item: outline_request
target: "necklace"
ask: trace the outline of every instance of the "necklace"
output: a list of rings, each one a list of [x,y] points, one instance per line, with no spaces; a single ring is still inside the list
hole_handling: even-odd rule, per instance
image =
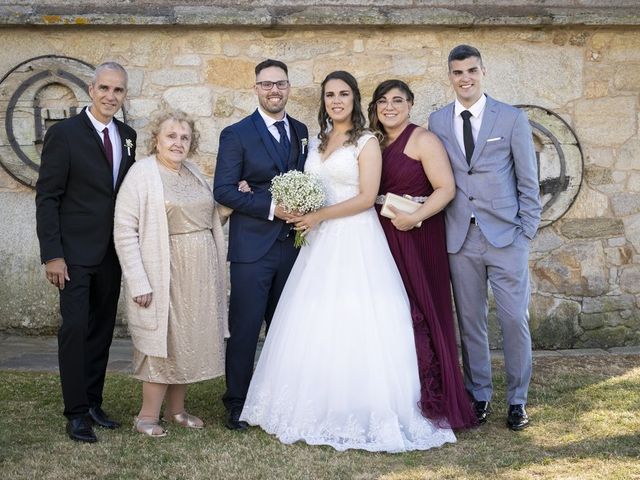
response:
[[[184,170],[184,166],[181,162],[176,170],[174,166],[175,164],[164,161],[157,155],[156,154],[156,159],[159,165],[161,165],[166,170],[171,173],[179,176],[183,176]]]

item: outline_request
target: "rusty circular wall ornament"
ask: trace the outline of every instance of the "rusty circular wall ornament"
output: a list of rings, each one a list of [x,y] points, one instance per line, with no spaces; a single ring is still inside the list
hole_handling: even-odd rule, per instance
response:
[[[575,201],[581,187],[583,176],[583,153],[577,137],[567,122],[556,113],[543,107],[532,105],[515,105],[527,112],[532,130],[537,159],[542,210],[540,227],[548,226],[563,216]]]
[[[0,164],[11,176],[24,185],[35,187],[39,169],[42,144],[47,128],[59,121],[77,114],[83,107],[91,104],[88,89],[95,67],[87,62],[70,57],[54,55],[46,55],[29,59],[12,68],[0,81]],[[125,114],[123,108],[116,116],[123,121]]]

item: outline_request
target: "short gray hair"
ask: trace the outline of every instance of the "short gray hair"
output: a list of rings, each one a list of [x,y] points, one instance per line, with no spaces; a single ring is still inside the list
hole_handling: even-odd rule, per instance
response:
[[[92,76],[90,83],[95,86],[98,77],[103,71],[108,70],[117,71],[123,74],[125,81],[125,88],[128,84],[128,75],[126,71],[123,66],[116,62],[108,61],[109,62],[104,62],[97,66]]]

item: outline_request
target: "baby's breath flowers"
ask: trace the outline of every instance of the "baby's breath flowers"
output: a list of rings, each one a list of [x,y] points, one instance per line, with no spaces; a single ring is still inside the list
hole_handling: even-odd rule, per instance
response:
[[[292,170],[272,178],[270,190],[274,203],[281,206],[288,213],[296,212],[302,215],[316,211],[324,205],[325,197],[325,193],[321,180],[314,175],[305,173],[296,170]],[[298,248],[308,243],[300,231],[297,231],[295,236],[294,245]]]

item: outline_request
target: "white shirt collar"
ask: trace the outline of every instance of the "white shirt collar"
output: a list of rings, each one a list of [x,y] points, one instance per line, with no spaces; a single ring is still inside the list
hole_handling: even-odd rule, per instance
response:
[[[259,107],[258,106],[257,110],[265,122],[267,128],[271,127],[273,125],[278,121],[280,121],[281,120],[277,120],[263,112],[261,108]],[[286,127],[290,126],[289,125],[288,119],[286,113],[282,119],[282,121],[284,121]]]
[[[458,116],[461,112],[465,110],[469,110],[473,117],[479,117],[485,107],[486,103],[486,95],[483,93],[479,99],[469,108],[464,107],[456,97],[456,101],[455,99],[454,115]]]
[[[113,117],[111,120],[108,124],[104,124],[96,119],[91,113],[89,108],[88,106],[85,110],[85,111],[88,117],[96,130],[101,134],[105,127],[112,131],[114,126]]]

